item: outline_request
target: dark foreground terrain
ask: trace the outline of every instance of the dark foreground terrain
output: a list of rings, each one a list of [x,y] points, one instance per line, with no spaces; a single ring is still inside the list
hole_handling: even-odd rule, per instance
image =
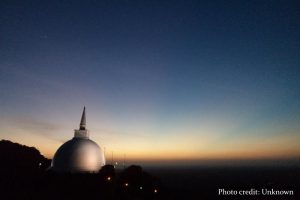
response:
[[[266,200],[270,199],[271,200],[300,199],[300,167],[276,167],[272,166],[258,167],[215,167],[201,167],[179,168],[158,168],[146,169],[152,174],[161,178],[161,180],[164,186],[164,191],[166,194],[165,199],[203,199],[207,200],[222,199],[235,199]],[[277,190],[293,191],[293,195],[262,195],[262,189]],[[219,190],[223,189],[228,192],[230,192],[230,190],[237,191],[238,195],[219,195]],[[252,194],[246,194],[247,191],[251,191],[252,188]],[[260,194],[254,194],[254,190],[257,190]],[[245,191],[241,196],[238,192],[241,192]]]
[[[104,165],[98,173],[80,173],[76,174],[66,173],[56,173],[48,169],[51,161],[43,157],[37,149],[2,140],[0,143],[0,188],[1,190],[0,199],[5,199],[39,200],[70,199],[74,200],[79,199],[103,199],[107,200],[126,199],[161,199],[161,184],[159,179],[146,172],[139,166],[132,165],[120,171],[116,171],[113,165]]]
[[[275,167],[276,166],[260,167],[191,167],[180,168],[170,167],[156,167],[143,169],[139,166],[131,166],[117,172],[112,165],[105,165],[98,173],[92,174],[58,174],[47,170],[51,161],[43,157],[35,148],[23,146],[18,144],[7,141],[0,141],[0,159],[1,163],[0,168],[0,199],[43,199],[47,200],[62,199],[97,199],[101,200],[136,199],[158,199],[167,200],[200,199],[210,200],[219,199],[238,199],[269,200],[300,199],[300,168],[295,166]],[[263,195],[261,190],[268,191],[272,190],[277,191],[288,191],[290,194],[272,195]],[[223,195],[218,194],[223,188]],[[224,191],[231,194],[224,195]],[[243,195],[238,193],[245,191]]]

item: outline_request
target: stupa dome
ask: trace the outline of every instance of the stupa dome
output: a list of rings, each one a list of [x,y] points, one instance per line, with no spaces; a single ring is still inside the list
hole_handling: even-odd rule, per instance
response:
[[[61,146],[59,148],[56,152],[52,160],[51,169],[58,172],[70,172],[74,173],[81,172],[97,172],[105,163],[105,159],[104,154],[100,147],[93,141],[89,139],[89,135],[87,130],[85,129],[86,125],[85,108],[84,109],[82,116],[80,125],[80,129],[75,131],[74,137],[70,140],[66,142]]]

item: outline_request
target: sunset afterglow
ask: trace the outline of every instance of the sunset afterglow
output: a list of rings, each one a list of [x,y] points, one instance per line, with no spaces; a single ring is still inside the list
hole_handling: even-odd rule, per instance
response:
[[[54,5],[52,1],[38,2],[29,6],[25,1],[16,5],[12,2],[7,2],[5,6],[1,6],[0,85],[0,139],[9,140],[38,148],[47,158],[52,158],[58,147],[73,137],[73,129],[77,130],[83,106],[87,107],[87,128],[90,132],[90,138],[97,142],[105,153],[108,163],[112,162],[112,158],[119,162],[150,162],[157,163],[190,161],[195,163],[210,160],[300,159],[300,91],[299,48],[300,42],[299,9],[299,3],[275,1],[271,4],[250,1],[246,3],[237,1],[233,5],[225,0],[220,4],[198,1],[164,1],[104,1]]]

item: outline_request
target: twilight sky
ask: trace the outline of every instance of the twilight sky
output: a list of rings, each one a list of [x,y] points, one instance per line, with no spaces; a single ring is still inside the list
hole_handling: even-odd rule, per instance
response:
[[[55,1],[14,1],[9,0],[0,2],[0,139],[7,139],[37,148],[50,159],[62,143],[73,137],[73,130],[78,127],[83,106],[87,106],[87,125],[93,140],[106,149],[107,157],[113,152],[116,159],[126,154],[127,158],[137,161],[150,160],[175,160],[300,158],[300,2],[296,0],[206,1],[192,0],[147,0]]]

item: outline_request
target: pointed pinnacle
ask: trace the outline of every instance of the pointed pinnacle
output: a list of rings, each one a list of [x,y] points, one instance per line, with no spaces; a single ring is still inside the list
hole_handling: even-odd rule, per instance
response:
[[[84,107],[81,119],[80,124],[80,130],[85,130],[86,126],[86,118],[85,109],[85,105]]]

